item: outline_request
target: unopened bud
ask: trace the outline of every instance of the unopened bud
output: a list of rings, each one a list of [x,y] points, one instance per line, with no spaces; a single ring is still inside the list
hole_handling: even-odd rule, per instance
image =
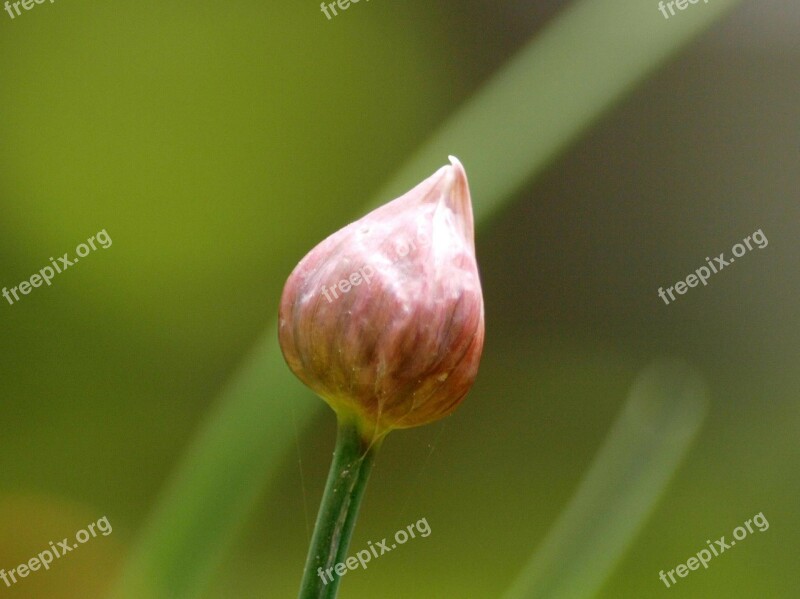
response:
[[[286,361],[298,378],[329,403],[340,417],[356,419],[366,435],[380,436],[390,430],[427,424],[451,413],[466,395],[476,377],[484,340],[484,306],[475,253],[472,207],[466,174],[458,159],[452,161],[403,196],[380,207],[328,237],[308,253],[289,276],[281,297],[278,338]]]

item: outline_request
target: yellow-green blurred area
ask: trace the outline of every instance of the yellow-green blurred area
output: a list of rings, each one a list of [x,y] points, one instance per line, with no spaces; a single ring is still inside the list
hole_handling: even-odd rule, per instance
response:
[[[12,288],[104,228],[113,241],[12,305],[0,297],[0,567],[8,570],[105,515],[114,533],[91,541],[47,571],[34,573],[9,589],[0,582],[0,597],[101,597],[220,390],[262,331],[274,322],[282,284],[297,261],[319,240],[354,219],[401,164],[527,40],[568,7],[570,2],[360,2],[328,22],[315,2],[82,3],[54,0],[15,17],[0,14],[0,287]],[[456,415],[428,428],[392,433],[378,459],[351,547],[351,554],[424,517],[433,531],[345,576],[341,598],[481,599],[501,597],[573,493],[642,367],[658,356],[681,356],[705,375],[713,400],[704,429],[661,501],[601,593],[601,597],[797,597],[800,475],[799,351],[800,175],[800,9],[794,0],[748,0],[630,94],[478,231],[477,247],[486,303],[487,341],[479,381]],[[207,597],[295,597],[334,441],[335,419],[321,401],[312,427],[298,426],[297,437],[207,592]],[[657,578],[761,511],[771,524],[668,589]],[[667,306],[656,295],[760,228],[769,241]],[[700,2],[674,20],[707,8]]]

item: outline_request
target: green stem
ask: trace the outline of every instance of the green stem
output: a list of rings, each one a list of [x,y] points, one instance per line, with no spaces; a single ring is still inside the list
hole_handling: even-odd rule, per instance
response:
[[[299,599],[336,599],[340,578],[332,569],[339,563],[344,562],[372,465],[380,443],[371,444],[363,438],[360,430],[353,422],[339,420],[336,446],[325,490],[319,511],[303,575]]]

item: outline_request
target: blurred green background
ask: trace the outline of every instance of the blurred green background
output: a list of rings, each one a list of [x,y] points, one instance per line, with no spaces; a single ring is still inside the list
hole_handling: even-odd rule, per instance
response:
[[[0,299],[0,436],[0,568],[11,568],[104,515],[115,529],[54,566],[0,592],[11,597],[100,597],[221,388],[262,331],[273,323],[284,278],[309,248],[362,213],[364,205],[437,126],[570,3],[374,1],[355,5],[329,23],[314,3],[77,3],[55,0],[14,18],[0,17],[0,286],[12,287],[104,228],[114,242],[11,306]],[[601,597],[797,597],[800,475],[798,272],[800,225],[800,42],[800,8],[790,0],[749,0],[631,93],[478,232],[477,245],[486,302],[487,340],[479,381],[457,414],[437,425],[390,435],[375,468],[351,548],[357,550],[425,517],[433,533],[344,577],[342,598],[500,598],[568,500],[618,412],[637,372],[656,356],[681,355],[705,375],[713,398],[705,427],[657,509],[603,590]],[[303,428],[216,577],[207,597],[295,597],[334,439],[334,417],[324,405],[311,426]],[[657,577],[760,511],[771,526],[667,590]],[[752,253],[667,307],[655,294],[760,228],[770,245]]]

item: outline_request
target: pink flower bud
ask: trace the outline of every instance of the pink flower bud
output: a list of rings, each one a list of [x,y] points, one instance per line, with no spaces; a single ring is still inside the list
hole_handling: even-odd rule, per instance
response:
[[[475,253],[472,207],[466,174],[460,162],[451,156],[451,165],[444,166],[409,192],[329,236],[306,255],[289,276],[280,301],[279,340],[286,362],[298,378],[328,402],[340,417],[356,418],[365,434],[380,436],[395,428],[406,428],[426,424],[450,414],[466,395],[476,377],[484,340],[484,306]]]

